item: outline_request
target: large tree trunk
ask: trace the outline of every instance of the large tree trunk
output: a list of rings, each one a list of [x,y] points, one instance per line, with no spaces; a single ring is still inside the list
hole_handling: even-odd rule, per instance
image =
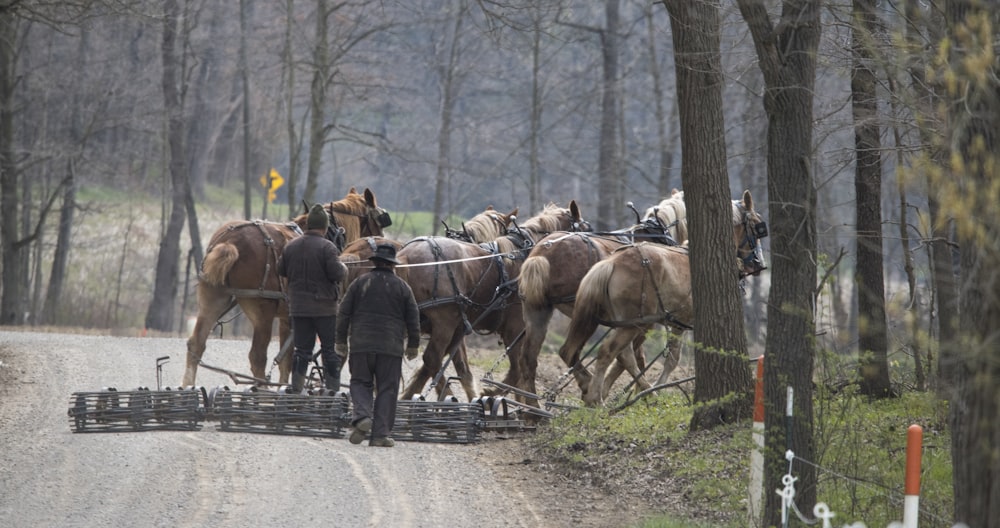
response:
[[[542,209],[541,186],[541,171],[539,153],[542,130],[542,113],[543,109],[541,79],[542,72],[541,55],[541,44],[543,32],[541,9],[534,9],[532,13],[532,46],[531,50],[532,58],[532,82],[530,116],[529,145],[529,179],[528,186],[530,211],[537,211]]]
[[[877,24],[874,0],[853,0],[852,51],[853,55],[852,104],[855,134],[855,172],[857,261],[855,274],[858,291],[859,330],[859,372],[861,393],[872,397],[885,397],[891,394],[887,351],[888,347],[884,287],[881,199],[881,154],[880,127],[878,122],[875,72],[871,69],[873,65],[874,32]]]
[[[644,15],[647,22],[649,67],[653,93],[654,109],[657,133],[657,143],[660,156],[657,183],[658,199],[663,199],[669,197],[675,185],[671,178],[671,173],[677,134],[667,132],[668,121],[666,112],[664,108],[664,91],[662,77],[657,56],[657,36],[653,19],[653,3],[645,8]],[[678,110],[678,105],[675,100],[671,106],[670,124],[675,121]]]
[[[294,59],[292,32],[295,27],[294,8],[294,0],[286,0],[286,18],[283,57],[285,76],[285,83],[286,127],[288,135],[289,153],[289,166],[286,178],[288,210],[290,216],[294,216],[299,206],[297,200],[296,190],[298,186],[302,148],[300,137],[296,130],[295,111],[296,100],[295,95],[295,75],[296,67]]]
[[[327,0],[317,0],[316,27],[316,42],[313,55],[314,67],[310,96],[310,119],[308,163],[305,186],[302,196],[303,200],[310,204],[314,202],[317,183],[322,162],[322,155],[326,141],[326,117],[327,91],[329,79],[328,20]]]
[[[451,165],[451,147],[452,119],[459,92],[459,79],[457,75],[457,70],[461,52],[460,40],[462,27],[467,9],[465,2],[459,2],[460,6],[454,16],[454,24],[448,49],[448,61],[442,65],[440,71],[441,95],[439,118],[438,152],[434,197],[434,217],[440,221],[445,220],[450,212],[446,210],[445,195],[450,185]],[[431,234],[438,234],[439,222],[434,222]]]
[[[242,111],[242,141],[243,145],[242,154],[242,172],[244,184],[244,218],[248,220],[252,217],[252,201],[255,179],[252,172],[250,145],[251,141],[250,112],[249,83],[249,65],[246,39],[248,12],[251,8],[251,4],[242,0],[239,5],[240,11],[240,70],[242,93],[241,103]],[[326,21],[325,17],[317,15],[317,18]],[[324,0],[319,0],[322,4]]]
[[[71,242],[73,221],[76,207],[76,183],[74,162],[71,158],[67,163],[67,176],[64,182],[63,196],[57,233],[57,239],[42,313],[42,317],[39,323],[52,325],[59,323],[57,309],[60,304]]]
[[[682,179],[689,218],[689,233],[692,270],[692,296],[694,300],[694,327],[696,384],[695,397],[696,406],[691,421],[691,430],[705,429],[750,416],[753,377],[748,366],[742,307],[737,279],[739,273],[734,256],[731,200],[728,179],[722,92],[724,84],[721,66],[719,6],[717,1],[691,2],[684,0],[669,0],[665,3],[670,14],[680,114],[682,157]]]
[[[15,159],[14,138],[15,107],[14,102],[17,55],[16,48],[19,34],[17,17],[13,10],[2,10],[0,14],[0,65],[0,242],[2,246],[2,296],[0,300],[0,325],[11,325],[22,324],[23,318],[22,314],[26,301],[26,288],[21,279],[24,272],[22,254],[28,249],[19,242],[18,227],[20,223],[19,191],[20,171]]]
[[[618,226],[617,211],[621,209],[619,188],[622,184],[618,171],[617,138],[618,111],[621,91],[618,78],[619,32],[619,0],[605,0],[606,26],[601,33],[602,45],[603,66],[600,142],[598,160],[598,216],[595,228],[599,231],[608,231]]]
[[[949,167],[952,172],[945,184],[959,203],[949,203],[955,218],[961,251],[960,326],[961,346],[953,349],[956,398],[950,401],[955,519],[970,526],[996,527],[1000,518],[1000,458],[996,455],[1000,440],[1000,294],[1000,276],[996,264],[1000,259],[1000,217],[998,213],[1000,170],[997,157],[1000,145],[1000,86],[995,75],[984,75],[984,71],[998,71],[1000,63],[993,50],[1000,24],[995,9],[969,0],[950,0],[946,5],[950,66],[954,81],[948,94],[950,108],[948,137],[952,148]]]
[[[750,29],[766,84],[764,107],[768,117],[768,183],[772,262],[766,345],[767,365],[764,376],[766,409],[765,420],[766,440],[764,490],[782,489],[781,479],[789,467],[783,453],[789,449],[804,460],[816,460],[813,432],[812,377],[815,355],[815,302],[817,274],[816,195],[811,159],[813,150],[813,94],[815,85],[816,55],[821,32],[819,2],[815,0],[784,0],[778,25],[771,24],[765,2],[758,0],[737,0],[740,10]],[[817,470],[809,464],[795,464],[796,502],[801,511],[811,511],[816,499]],[[781,502],[777,493],[765,493],[764,527],[781,524]],[[794,390],[792,428],[786,437],[785,414],[788,387]]]
[[[167,124],[170,188],[170,210],[166,229],[160,243],[157,259],[154,292],[145,320],[146,328],[161,331],[172,331],[178,286],[180,251],[180,235],[185,222],[187,177],[185,172],[187,167],[184,149],[184,133],[183,102],[181,96],[177,39],[181,21],[181,11],[176,0],[165,0],[162,49],[163,72],[162,86]]]

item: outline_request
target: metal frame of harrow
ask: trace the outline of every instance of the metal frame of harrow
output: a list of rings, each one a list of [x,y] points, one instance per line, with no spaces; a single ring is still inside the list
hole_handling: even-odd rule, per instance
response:
[[[204,387],[171,388],[159,389],[161,369],[167,357],[157,358],[157,390],[141,387],[128,392],[106,387],[100,391],[71,393],[68,414],[71,428],[78,433],[166,430],[192,431],[200,429],[204,421],[215,420],[219,431],[339,438],[343,438],[351,420],[351,402],[347,393],[314,388],[307,394],[285,394],[283,386],[270,383],[260,387],[255,379],[222,369],[237,384],[245,384],[248,377],[256,383],[240,392],[221,385],[207,392]],[[502,397],[479,398],[463,404],[453,397],[440,401],[399,401],[392,437],[405,441],[451,443],[475,443],[486,430],[500,431],[523,430],[530,428],[517,418],[522,405]]]

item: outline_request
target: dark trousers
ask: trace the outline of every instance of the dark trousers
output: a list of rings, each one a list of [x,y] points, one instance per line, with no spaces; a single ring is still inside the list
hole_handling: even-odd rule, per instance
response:
[[[339,370],[341,361],[334,351],[334,347],[336,335],[336,315],[309,317],[297,316],[291,317],[293,340],[297,365],[303,365],[306,371],[313,358],[312,353],[318,336],[320,343],[320,354],[323,361],[323,366],[328,369],[332,367]]]
[[[369,418],[373,420],[372,438],[386,437],[390,436],[395,418],[401,373],[402,357],[385,354],[350,353],[349,357],[349,366],[351,375],[350,392],[353,403],[353,424],[364,418]]]

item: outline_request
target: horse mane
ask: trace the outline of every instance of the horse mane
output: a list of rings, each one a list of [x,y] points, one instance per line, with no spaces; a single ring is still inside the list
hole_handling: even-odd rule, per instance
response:
[[[526,232],[530,236],[532,244],[551,232],[567,230],[564,224],[566,218],[572,216],[570,209],[561,207],[553,203],[548,203],[539,214],[518,225],[522,232]],[[495,240],[499,253],[512,253],[524,249],[521,245],[523,241],[517,241],[515,236],[501,236]]]
[[[670,197],[664,199],[655,206],[647,209],[643,218],[648,218],[654,215],[654,211],[658,219],[662,225],[667,226],[677,222],[671,229],[673,238],[680,244],[686,244],[688,237],[688,233],[686,215],[686,206],[684,202],[684,192],[674,189]]]
[[[463,228],[473,241],[477,243],[482,243],[491,242],[505,234],[510,222],[510,215],[505,215],[489,206],[486,210],[478,214],[464,223]],[[515,211],[510,214],[516,214],[516,209]]]
[[[554,203],[548,203],[539,214],[525,221],[520,227],[534,234],[549,233],[555,231],[562,230],[562,223],[560,217],[571,214],[569,209],[559,206]]]

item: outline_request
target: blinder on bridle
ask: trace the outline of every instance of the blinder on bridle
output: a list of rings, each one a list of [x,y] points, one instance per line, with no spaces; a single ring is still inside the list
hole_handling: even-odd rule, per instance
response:
[[[741,203],[738,204],[743,213],[744,239],[740,247],[748,246],[749,251],[745,257],[740,257],[745,269],[750,269],[755,270],[749,273],[741,271],[741,276],[752,275],[757,275],[767,268],[764,262],[762,250],[759,240],[768,237],[768,225],[762,220],[751,226],[751,216],[750,211],[746,211]]]
[[[378,214],[376,217],[376,221],[380,227],[384,228],[388,227],[392,225],[392,221],[389,213],[384,209],[378,208]]]

